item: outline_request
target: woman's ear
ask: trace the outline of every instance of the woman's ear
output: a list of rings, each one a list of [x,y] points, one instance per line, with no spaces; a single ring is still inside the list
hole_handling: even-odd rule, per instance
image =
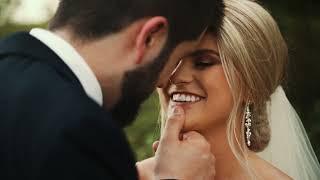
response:
[[[137,55],[135,63],[138,64],[144,63],[146,61],[152,61],[158,56],[167,40],[168,34],[168,23],[166,18],[159,16],[157,17],[153,17],[147,20],[142,26],[142,27],[138,33],[136,40],[136,44],[135,44],[137,52]]]

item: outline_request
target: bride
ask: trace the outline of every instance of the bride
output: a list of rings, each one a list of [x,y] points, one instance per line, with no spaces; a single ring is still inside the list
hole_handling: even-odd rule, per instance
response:
[[[284,79],[288,56],[287,47],[275,21],[267,11],[257,3],[249,0],[225,0],[225,16],[223,20],[223,25],[218,33],[210,32],[210,26],[195,50],[182,57],[170,78],[170,82],[164,87],[158,90],[161,106],[162,125],[164,126],[167,112],[174,106],[178,105],[184,108],[185,118],[184,131],[196,131],[202,134],[210,144],[212,153],[216,159],[215,169],[216,173],[215,180],[226,179],[246,180],[251,179],[281,179],[314,180],[320,179],[320,166],[300,120],[287,98],[281,84]],[[137,163],[138,168],[145,170],[140,175],[141,179],[152,179],[152,172],[153,158]]]

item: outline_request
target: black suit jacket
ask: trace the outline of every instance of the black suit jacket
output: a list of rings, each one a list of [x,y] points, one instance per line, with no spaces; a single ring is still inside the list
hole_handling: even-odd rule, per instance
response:
[[[70,180],[75,179],[100,180],[114,179],[118,180],[127,179],[137,179],[137,173],[135,167],[134,158],[123,132],[108,112],[104,111],[101,107],[88,97],[77,78],[72,72],[56,54],[41,42],[27,33],[23,32],[15,34],[0,41],[0,165],[0,180],[14,179],[29,180],[63,179]]]

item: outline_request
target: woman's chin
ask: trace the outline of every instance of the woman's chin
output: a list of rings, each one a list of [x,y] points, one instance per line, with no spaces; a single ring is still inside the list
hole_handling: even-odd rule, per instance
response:
[[[199,131],[199,124],[194,121],[194,119],[189,119],[191,118],[186,117],[182,132],[197,131]]]
[[[182,132],[197,131],[195,132],[201,133],[206,132],[211,129],[217,126],[225,125],[225,123],[218,123],[220,122],[215,123],[204,118],[205,117],[196,116],[198,117],[193,116],[193,117],[186,116],[186,117]]]

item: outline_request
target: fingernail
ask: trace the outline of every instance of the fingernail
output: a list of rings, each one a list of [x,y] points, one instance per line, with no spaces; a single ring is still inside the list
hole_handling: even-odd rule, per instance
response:
[[[173,114],[176,115],[181,115],[182,113],[182,111],[180,107],[178,106],[174,107],[174,109]]]
[[[188,137],[186,134],[183,134],[183,140],[186,140]]]
[[[172,107],[169,111],[168,115],[170,116],[168,117],[171,117],[175,115],[175,116],[183,114],[182,113],[181,107],[177,106]]]

